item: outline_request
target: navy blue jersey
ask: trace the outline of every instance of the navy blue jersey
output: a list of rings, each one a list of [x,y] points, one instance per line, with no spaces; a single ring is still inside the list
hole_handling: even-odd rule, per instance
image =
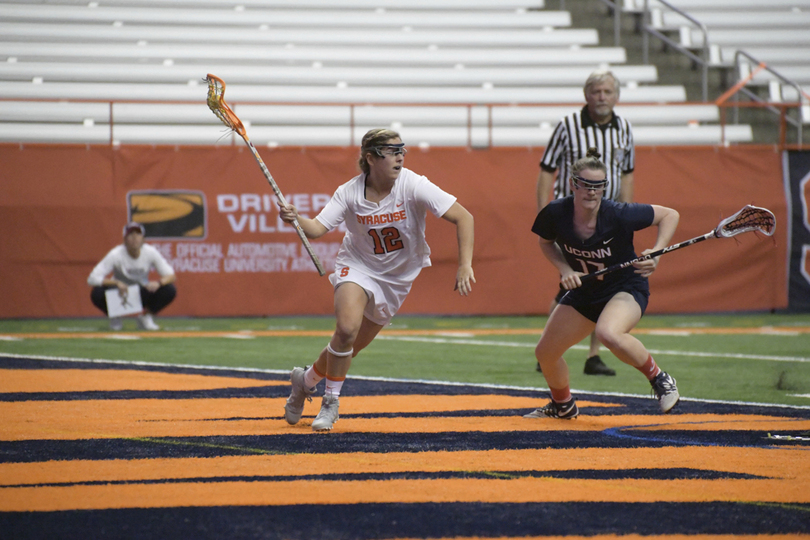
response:
[[[651,205],[636,203],[619,203],[603,198],[598,213],[595,233],[588,239],[582,240],[574,233],[574,204],[573,195],[551,202],[540,211],[532,227],[533,232],[546,240],[553,241],[559,246],[567,262],[574,271],[591,273],[612,265],[636,258],[633,244],[634,232],[649,227],[654,220],[654,211]],[[608,299],[633,281],[644,290],[649,291],[647,278],[639,276],[633,266],[603,275],[574,290],[577,296],[587,297],[593,301]]]

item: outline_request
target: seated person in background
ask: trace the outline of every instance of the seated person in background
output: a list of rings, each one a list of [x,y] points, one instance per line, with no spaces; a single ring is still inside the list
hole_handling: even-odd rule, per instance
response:
[[[176,295],[176,289],[174,285],[176,278],[173,268],[157,249],[144,243],[144,228],[140,223],[130,222],[123,228],[124,243],[115,247],[95,266],[88,278],[88,284],[92,286],[91,299],[94,305],[107,314],[105,291],[116,286],[123,297],[129,285],[139,285],[141,300],[145,312],[138,317],[138,328],[145,330],[159,330],[159,326],[153,321],[152,315],[157,313],[173,301]],[[119,317],[110,319],[110,328],[115,331],[122,330],[122,321]],[[156,270],[160,277],[158,281],[149,281],[149,274],[152,269]]]

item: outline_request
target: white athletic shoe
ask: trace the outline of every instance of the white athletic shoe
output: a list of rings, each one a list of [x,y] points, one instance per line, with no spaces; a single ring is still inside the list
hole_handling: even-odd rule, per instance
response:
[[[339,398],[331,396],[324,395],[321,408],[319,413],[316,417],[312,424],[312,429],[315,431],[324,431],[331,430],[334,423],[338,421],[339,416],[338,412],[339,402]]]
[[[312,401],[312,395],[316,392],[316,388],[307,388],[304,382],[305,368],[295,367],[291,372],[290,376],[291,386],[291,392],[285,404],[285,419],[290,425],[294,425],[299,421],[304,410],[305,400]]]
[[[117,332],[122,330],[123,326],[123,322],[121,317],[113,317],[115,318],[110,318],[109,322],[110,328],[111,331],[115,331]]]
[[[156,331],[161,328],[153,321],[152,315],[148,313],[144,313],[138,317],[138,327],[143,330]]]

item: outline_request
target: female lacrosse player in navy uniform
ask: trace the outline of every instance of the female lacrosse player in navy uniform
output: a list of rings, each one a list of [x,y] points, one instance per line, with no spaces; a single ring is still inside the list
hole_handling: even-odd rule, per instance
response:
[[[656,225],[658,233],[655,245],[643,254],[668,246],[677,226],[680,216],[675,210],[661,206],[635,203],[618,203],[602,197],[607,184],[605,166],[600,160],[596,149],[590,148],[586,157],[574,163],[571,180],[572,195],[549,203],[537,216],[532,229],[540,238],[540,247],[545,257],[559,270],[561,286],[567,291],[551,314],[535,351],[537,359],[551,391],[551,403],[525,416],[531,418],[546,416],[571,419],[578,415],[578,408],[570,392],[568,367],[562,356],[568,348],[578,343],[594,331],[601,342],[622,361],[640,370],[651,383],[663,413],[669,412],[679,400],[675,379],[660,369],[642,343],[629,333],[640,320],[647,306],[649,295],[648,276],[657,268],[657,258],[638,262],[626,268],[583,281],[582,276],[606,267],[636,258],[633,246],[634,231]]]
[[[455,287],[461,295],[468,295],[475,280],[472,268],[473,240],[473,216],[452,197],[427,179],[403,167],[405,148],[398,133],[384,129],[373,129],[363,137],[359,163],[362,173],[338,188],[330,201],[314,220],[300,217],[294,206],[281,207],[279,216],[288,223],[297,218],[308,238],[317,238],[345,222],[347,231],[336,259],[335,273],[328,276],[334,287],[336,329],[331,339],[314,364],[306,370],[298,367],[291,372],[292,391],[285,406],[285,419],[292,425],[300,420],[306,399],[310,399],[318,382],[326,377],[326,387],[320,412],[311,425],[314,431],[330,430],[338,418],[338,398],[352,358],[368,345],[399,309],[421,269],[430,265],[430,250],[425,240],[425,220],[427,211],[454,224],[457,229],[459,261]]]

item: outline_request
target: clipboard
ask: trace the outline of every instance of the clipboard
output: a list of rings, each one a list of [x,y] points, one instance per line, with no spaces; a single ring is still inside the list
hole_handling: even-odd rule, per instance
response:
[[[138,284],[128,286],[127,293],[125,297],[120,296],[118,287],[106,289],[105,293],[109,319],[143,312],[140,294],[140,288]]]

